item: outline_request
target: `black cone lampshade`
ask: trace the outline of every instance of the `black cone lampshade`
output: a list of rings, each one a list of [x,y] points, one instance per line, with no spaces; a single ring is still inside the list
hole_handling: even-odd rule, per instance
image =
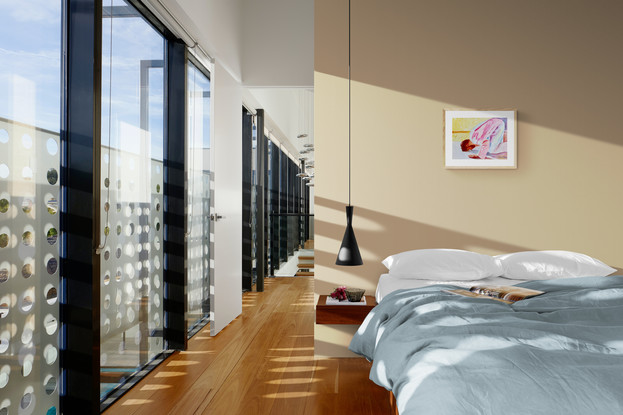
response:
[[[345,266],[355,266],[362,265],[363,263],[358,246],[352,225],[353,207],[351,204],[351,117],[351,23],[351,1],[348,1],[348,91],[349,95],[348,102],[349,103],[348,110],[348,204],[346,208],[347,225],[339,251],[337,256],[336,265]]]
[[[339,250],[336,262],[336,265],[347,266],[353,266],[362,265],[363,263],[353,229],[352,224],[353,206],[348,205],[346,208],[347,223],[341,246]]]

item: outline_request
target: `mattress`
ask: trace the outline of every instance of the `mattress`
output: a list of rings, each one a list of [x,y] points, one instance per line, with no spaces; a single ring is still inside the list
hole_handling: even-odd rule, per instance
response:
[[[513,285],[527,281],[523,280],[516,280],[499,277],[493,277],[475,280],[448,281],[401,278],[388,274],[382,274],[379,279],[375,296],[378,303],[386,296],[392,292],[401,289],[418,288],[433,285],[441,284],[465,287],[470,287],[476,285]]]

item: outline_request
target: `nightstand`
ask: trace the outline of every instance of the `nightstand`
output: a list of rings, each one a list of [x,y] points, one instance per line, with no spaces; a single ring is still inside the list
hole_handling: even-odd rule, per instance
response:
[[[326,303],[327,295],[321,295],[316,306],[316,324],[335,324],[360,325],[368,314],[377,304],[377,303],[373,295],[365,295],[366,305],[327,305]]]

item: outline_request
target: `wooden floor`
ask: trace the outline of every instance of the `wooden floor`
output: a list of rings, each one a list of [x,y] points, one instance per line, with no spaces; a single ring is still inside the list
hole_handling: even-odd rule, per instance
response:
[[[370,365],[364,358],[314,360],[314,324],[313,277],[267,278],[264,293],[251,292],[243,294],[243,313],[216,337],[209,337],[205,329],[201,331],[189,341],[189,350],[177,352],[162,364],[107,410],[104,415],[129,414],[177,414],[181,415],[200,414],[263,414],[286,415],[311,414],[391,414],[388,392],[368,380]]]

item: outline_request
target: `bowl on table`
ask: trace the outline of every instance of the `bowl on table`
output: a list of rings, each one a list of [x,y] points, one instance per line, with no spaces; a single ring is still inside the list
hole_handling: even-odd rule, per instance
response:
[[[345,290],[346,296],[349,302],[360,302],[362,297],[365,291],[364,289],[354,288],[348,288]]]

